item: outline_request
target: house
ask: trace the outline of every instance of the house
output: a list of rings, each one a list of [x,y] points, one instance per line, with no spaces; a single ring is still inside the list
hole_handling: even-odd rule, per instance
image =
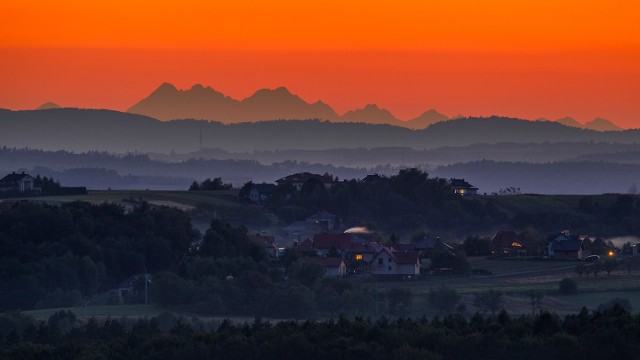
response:
[[[420,275],[420,260],[417,251],[410,251],[406,250],[400,251],[394,251],[392,248],[384,247],[373,257],[371,264],[371,274],[382,277],[405,278],[410,278]]]
[[[522,243],[518,235],[513,231],[500,231],[494,236],[490,242],[491,254],[498,256],[518,256],[527,255],[527,251],[525,247]]]
[[[459,194],[462,196],[469,195],[477,195],[478,188],[473,186],[464,179],[451,178],[451,179],[447,181],[454,193]]]
[[[136,289],[137,285],[145,286],[145,278],[148,286],[152,281],[152,276],[148,274],[136,274],[127,278],[118,284],[115,288],[111,290],[111,293],[115,293],[119,302],[122,303],[126,303],[131,301],[135,301],[134,297],[141,296],[146,296],[145,292],[149,289],[146,286],[142,289]],[[139,294],[138,291],[142,291],[142,294]]]
[[[392,249],[396,251],[407,251],[405,250],[413,251],[417,251],[416,244],[412,243],[398,243],[392,245]]]
[[[415,250],[419,252],[423,256],[429,256],[436,248],[441,247],[452,253],[454,252],[453,247],[441,241],[440,237],[433,236],[429,234],[422,239],[416,242],[415,245]],[[396,247],[400,245],[396,244]]]
[[[322,175],[306,172],[289,175],[275,181],[279,185],[285,185],[290,184],[296,191],[300,191],[305,183],[310,180],[315,180],[321,183],[328,189],[333,185],[334,181],[333,177],[328,174]]]
[[[365,184],[374,184],[379,183],[382,179],[382,177],[381,176],[377,174],[372,174],[374,175],[368,175],[361,180],[360,179],[360,183]]]
[[[349,258],[352,260],[369,264],[373,259],[377,253],[379,253],[382,249],[382,245],[374,242],[366,242],[362,243],[358,243],[352,244],[352,247],[349,251]]]
[[[34,178],[28,174],[23,173],[17,174],[13,172],[0,179],[0,193],[26,193],[39,192],[41,189],[34,187]]]
[[[346,276],[346,263],[342,257],[306,257],[301,260],[306,262],[318,264],[324,266],[325,270],[325,276]]]
[[[307,255],[315,254],[315,249],[314,249],[312,240],[310,238],[306,238],[305,240],[299,243],[295,243],[295,248],[300,254],[309,256]]]
[[[339,233],[337,234],[315,234],[313,237],[313,246],[319,256],[324,256],[332,251],[336,251],[344,257],[353,247],[365,242],[352,233]]]
[[[312,223],[305,221],[296,221],[281,229],[281,234],[284,238],[288,239],[291,243],[298,240],[308,237],[312,236],[320,231],[318,224]]]
[[[268,200],[277,188],[277,186],[273,184],[262,183],[260,184],[255,184],[251,189],[249,194],[249,198],[251,202],[258,204],[262,204]]]
[[[547,244],[549,258],[563,260],[580,260],[588,255],[588,251],[585,251],[583,241],[585,237],[570,235],[569,231],[566,230],[561,233],[549,236],[548,246]]]
[[[323,210],[313,215],[306,218],[306,221],[315,224],[325,232],[333,231],[336,226],[336,215],[330,213]]]

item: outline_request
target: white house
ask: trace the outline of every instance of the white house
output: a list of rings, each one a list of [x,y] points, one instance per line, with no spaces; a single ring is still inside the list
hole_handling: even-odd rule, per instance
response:
[[[33,192],[34,190],[34,178],[29,175],[23,172],[20,174],[16,174],[14,171],[13,173],[5,176],[4,178],[0,179],[0,192],[20,192],[18,193]]]
[[[406,278],[416,276],[420,274],[420,261],[418,251],[404,250],[396,251],[390,248],[384,247],[373,257],[371,264],[371,274],[378,276],[385,276]]]

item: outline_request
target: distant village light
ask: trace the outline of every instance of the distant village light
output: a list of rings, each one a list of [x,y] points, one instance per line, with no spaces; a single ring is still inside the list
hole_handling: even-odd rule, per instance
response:
[[[612,250],[611,249],[608,253],[608,255],[612,257],[613,255],[614,257],[614,251]]]

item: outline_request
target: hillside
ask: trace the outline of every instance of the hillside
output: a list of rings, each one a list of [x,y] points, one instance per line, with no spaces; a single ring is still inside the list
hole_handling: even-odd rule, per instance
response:
[[[423,130],[411,130],[404,127],[358,123],[336,123],[316,120],[298,121],[268,121],[225,125],[217,122],[187,120],[163,122],[144,116],[107,110],[69,109],[51,109],[28,111],[0,110],[0,144],[9,147],[26,147],[54,150],[88,151],[95,150],[121,153],[132,152],[183,153],[197,151],[200,147],[200,136],[202,136],[202,147],[214,147],[236,152],[260,150],[293,149],[316,150],[338,148],[406,147],[417,149],[430,149],[445,146],[465,146],[478,143],[494,144],[502,142],[525,143],[566,142],[603,142],[633,144],[640,136],[640,130],[602,132],[568,127],[552,122],[539,122],[497,117],[485,118],[465,118],[436,123]]]

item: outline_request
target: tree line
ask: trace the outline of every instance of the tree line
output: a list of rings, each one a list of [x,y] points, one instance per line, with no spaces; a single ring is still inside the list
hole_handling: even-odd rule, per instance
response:
[[[121,320],[117,319],[78,321],[72,313],[60,312],[53,315],[46,321],[37,322],[19,313],[0,314],[0,357],[8,359],[67,359],[71,355],[81,358],[148,359],[182,358],[195,359],[326,359],[330,358],[351,359],[506,359],[601,359],[605,358],[628,359],[636,358],[640,348],[636,340],[640,335],[640,317],[615,304],[591,313],[584,309],[577,314],[560,317],[550,312],[514,317],[504,311],[488,316],[477,314],[468,319],[456,313],[431,319],[425,318],[374,319],[359,317],[351,318],[343,316],[330,320],[283,321],[272,323],[257,317],[250,323],[235,323],[225,320],[220,323],[208,323],[196,318],[186,319],[164,314],[149,319]]]

